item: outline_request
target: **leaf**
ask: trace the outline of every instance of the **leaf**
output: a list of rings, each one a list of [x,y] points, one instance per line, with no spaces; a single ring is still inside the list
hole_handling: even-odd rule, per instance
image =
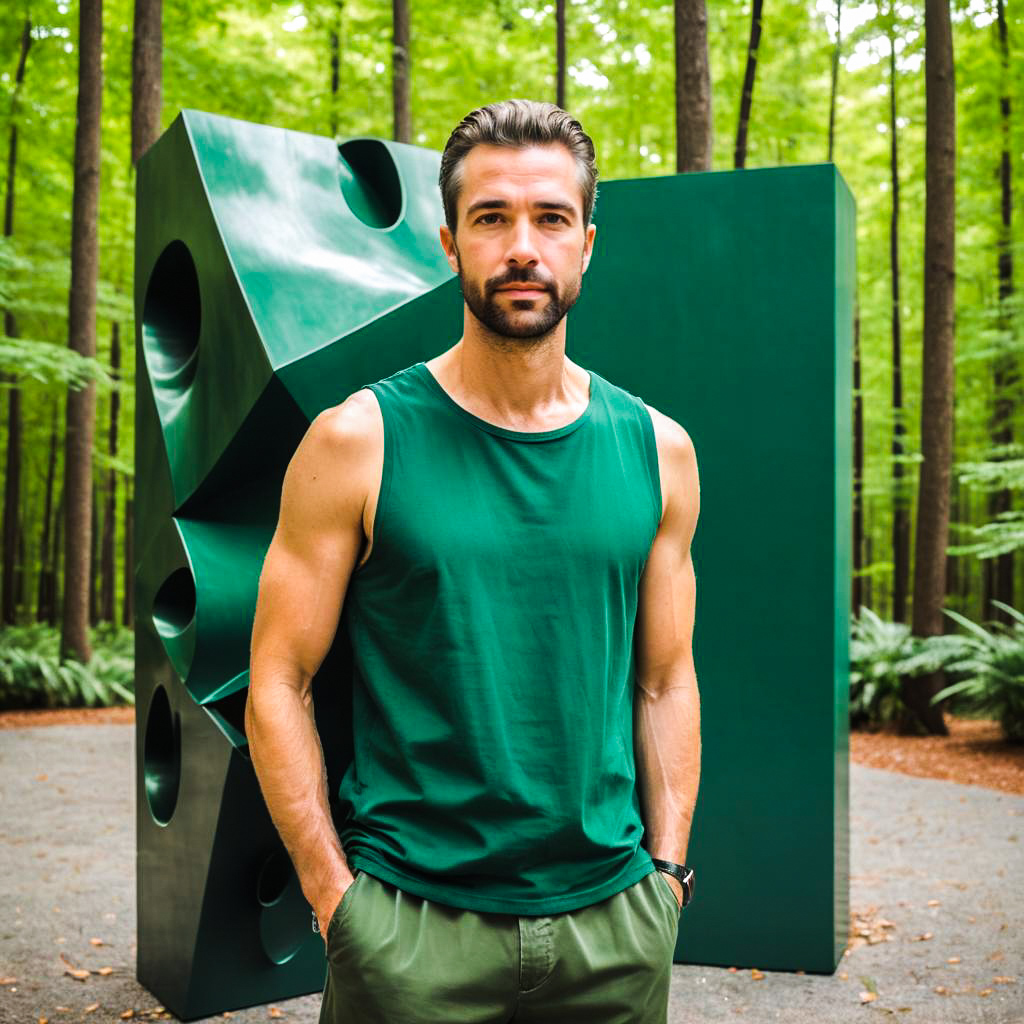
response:
[[[105,945],[104,941],[99,938],[94,937],[89,940],[91,946],[98,947]]]
[[[98,1009],[101,1004],[97,1002],[88,1005],[83,1009],[82,1013],[91,1013]]]
[[[89,978],[91,972],[86,969],[81,969],[70,967],[66,967],[64,973],[69,975],[79,981],[84,981]]]
[[[96,970],[95,973],[102,976],[108,976],[112,974],[114,970],[111,966],[105,966]]]
[[[268,1013],[269,1018],[280,1018],[284,1017],[284,1012],[275,1006],[270,1006]]]
[[[860,1003],[864,1004],[869,1003],[874,1001],[878,998],[877,993],[869,991],[862,991],[859,994]]]

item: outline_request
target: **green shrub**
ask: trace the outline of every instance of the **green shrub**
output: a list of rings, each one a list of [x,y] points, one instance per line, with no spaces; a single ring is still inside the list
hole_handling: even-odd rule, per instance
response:
[[[967,630],[967,634],[931,638],[932,642],[941,640],[946,642],[946,672],[966,674],[967,678],[949,685],[934,696],[932,703],[956,695],[966,702],[971,711],[998,719],[1007,740],[1016,743],[1024,743],[1024,614],[1001,602],[992,601],[1013,619],[1013,624],[995,623],[990,631],[953,611],[945,610],[947,615]]]
[[[91,630],[94,653],[88,664],[59,660],[59,632],[46,624],[29,625],[0,629],[0,709],[102,706],[134,703],[134,671],[132,630],[107,625]]]

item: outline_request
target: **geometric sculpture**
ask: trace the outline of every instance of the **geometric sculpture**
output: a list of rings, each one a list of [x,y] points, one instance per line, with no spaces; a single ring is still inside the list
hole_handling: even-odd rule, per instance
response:
[[[438,153],[371,138],[347,143],[186,110],[138,163],[136,244],[136,602],[138,978],[183,1020],[318,990],[326,977],[323,945],[261,797],[247,753],[243,722],[252,618],[261,563],[276,524],[283,470],[312,418],[354,390],[447,349],[461,334],[462,300],[439,245]],[[595,213],[598,244],[569,328],[569,355],[680,421],[695,439],[701,466],[702,514],[693,549],[699,595],[694,648],[702,695],[703,778],[687,861],[699,867],[700,895],[682,916],[677,957],[688,962],[831,972],[845,947],[847,922],[847,649],[850,516],[850,370],[853,264],[853,202],[832,165],[821,166],[602,183]],[[351,758],[351,654],[341,630],[312,686],[334,814],[340,827],[347,809],[334,798]]]

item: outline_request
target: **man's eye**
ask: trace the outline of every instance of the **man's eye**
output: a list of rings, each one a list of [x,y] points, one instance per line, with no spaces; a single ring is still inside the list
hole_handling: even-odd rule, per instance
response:
[[[547,213],[541,216],[542,222],[549,223],[565,223],[566,219],[561,214],[555,213]]]
[[[480,216],[477,221],[478,224],[496,224],[500,219],[500,215],[496,213],[488,213]]]

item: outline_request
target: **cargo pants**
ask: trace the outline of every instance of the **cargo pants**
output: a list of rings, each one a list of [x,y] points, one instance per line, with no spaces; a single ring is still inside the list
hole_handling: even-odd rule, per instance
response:
[[[465,911],[409,894],[359,869],[329,924],[326,935],[328,968],[319,1024],[665,1024],[673,953],[676,943],[680,912],[675,894],[662,872],[656,870],[617,894],[590,906],[546,917]]]

